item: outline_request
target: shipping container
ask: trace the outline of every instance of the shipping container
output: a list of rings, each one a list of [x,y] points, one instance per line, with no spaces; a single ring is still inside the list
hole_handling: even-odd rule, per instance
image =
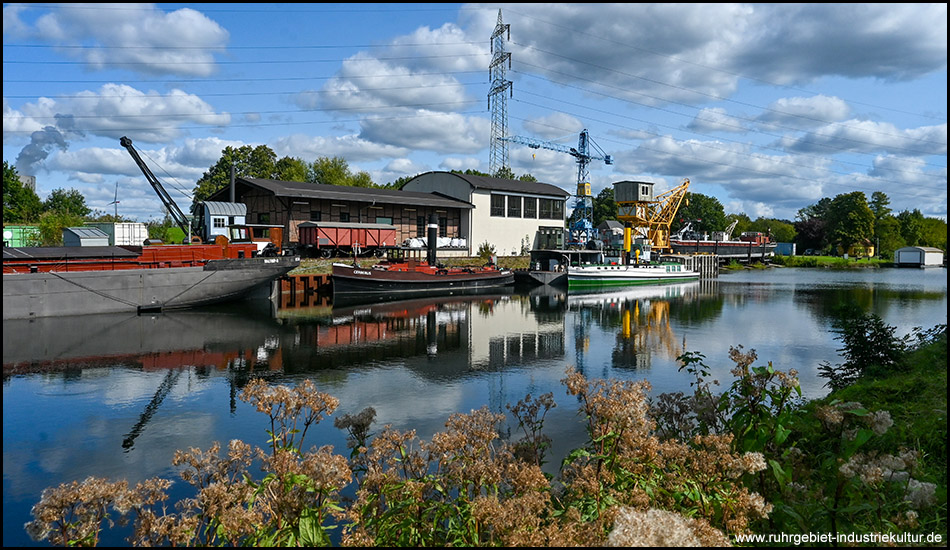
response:
[[[3,247],[23,247],[38,246],[40,237],[39,227],[31,225],[3,225]]]
[[[130,222],[113,223],[99,222],[94,223],[87,223],[86,226],[98,228],[109,237],[109,245],[116,246],[142,246],[149,237],[147,227],[144,223]]]

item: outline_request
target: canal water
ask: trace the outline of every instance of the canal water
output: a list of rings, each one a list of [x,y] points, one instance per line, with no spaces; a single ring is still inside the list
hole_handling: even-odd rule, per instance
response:
[[[587,294],[541,290],[433,298],[386,303],[273,309],[264,303],[145,316],[111,315],[3,323],[3,546],[46,546],[30,540],[22,528],[44,488],[92,476],[136,482],[155,476],[178,480],[170,461],[176,449],[205,448],[237,438],[260,447],[266,444],[267,419],[238,397],[245,383],[256,376],[289,386],[308,378],[341,402],[334,417],[374,407],[378,426],[413,429],[424,439],[441,430],[450,415],[484,407],[501,414],[528,394],[552,393],[558,406],[548,414],[544,430],[554,440],[549,459],[554,464],[585,438],[575,401],[560,382],[570,366],[592,379],[648,380],[655,393],[690,390],[690,376],[678,370],[677,357],[688,351],[702,353],[715,378],[728,384],[730,346],[756,350],[759,366],[770,362],[779,370],[797,369],[806,398],[828,393],[817,371],[821,362],[839,363],[839,345],[830,329],[839,305],[852,303],[880,317],[900,334],[947,323],[947,281],[945,268],[919,270],[877,269],[846,271],[776,268],[723,274],[715,280]],[[333,427],[332,417],[307,436],[309,444],[330,444],[346,455],[345,434]],[[101,545],[124,545],[118,534],[105,537]],[[188,495],[183,483],[177,482],[173,497]],[[517,424],[502,428],[515,434]]]

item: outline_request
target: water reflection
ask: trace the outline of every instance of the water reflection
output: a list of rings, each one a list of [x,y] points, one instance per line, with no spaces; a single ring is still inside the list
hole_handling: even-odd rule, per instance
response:
[[[486,406],[499,414],[529,394],[552,393],[559,404],[545,421],[545,430],[552,439],[551,467],[585,437],[575,404],[561,383],[566,366],[577,367],[590,377],[649,381],[655,393],[689,390],[690,378],[678,370],[677,356],[686,351],[703,352],[715,379],[730,380],[728,348],[738,344],[757,351],[761,362],[774,362],[775,369],[799,369],[806,397],[820,396],[826,391],[816,369],[821,361],[836,362],[838,345],[829,329],[836,302],[856,302],[906,333],[911,327],[946,323],[946,272],[825,273],[818,271],[774,270],[724,275],[717,280],[644,287],[582,295],[541,287],[527,291],[449,296],[384,303],[330,304],[323,300],[298,300],[301,307],[274,309],[265,303],[142,316],[113,315],[3,322],[4,546],[35,546],[21,529],[43,488],[93,475],[136,482],[151,476],[176,477],[170,466],[174,451],[237,438],[262,447],[266,442],[266,419],[237,397],[251,378],[264,377],[276,383],[295,384],[306,377],[341,401],[337,414],[355,414],[368,405],[376,408],[378,421],[426,438],[443,429],[448,416]],[[345,449],[345,437],[328,422],[320,424],[314,442]]]

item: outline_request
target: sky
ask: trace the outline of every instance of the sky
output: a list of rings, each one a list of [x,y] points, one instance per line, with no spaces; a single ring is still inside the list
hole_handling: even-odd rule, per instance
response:
[[[277,154],[311,162],[321,157],[342,157],[352,172],[367,171],[378,185],[433,170],[490,170],[492,36],[500,14],[508,29],[502,46],[510,55],[510,91],[502,103],[507,114],[508,164],[517,176],[527,173],[574,194],[577,184],[577,158],[566,152],[586,129],[591,141],[590,182],[594,195],[618,180],[651,181],[657,194],[690,180],[689,191],[717,198],[728,213],[793,220],[800,209],[843,193],[884,191],[894,212],[913,210],[947,220],[947,4],[21,4],[3,4],[3,158],[23,175],[34,175],[41,200],[55,189],[77,189],[92,209],[140,221],[163,218],[162,203],[119,140],[126,135],[181,208],[188,211],[195,182],[220,159],[222,148],[265,145]],[[525,147],[519,138],[543,143],[539,150]]]

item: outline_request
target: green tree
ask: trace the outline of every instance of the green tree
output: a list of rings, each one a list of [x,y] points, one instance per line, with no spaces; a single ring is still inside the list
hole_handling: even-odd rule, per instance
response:
[[[869,204],[870,209],[874,213],[875,221],[882,219],[891,214],[891,210],[889,207],[890,201],[886,194],[880,191],[874,191],[871,196],[871,200]]]
[[[504,179],[516,179],[515,175],[511,168],[507,166],[501,166],[492,176],[492,177]]]
[[[701,232],[723,231],[727,225],[724,209],[719,200],[713,197],[697,193],[687,193],[676,217],[671,224],[671,232],[674,233],[687,223],[691,221],[693,230]]]
[[[847,251],[853,245],[872,240],[874,225],[874,214],[868,205],[864,192],[857,191],[850,193],[838,195],[831,201],[827,215],[828,236],[831,243],[840,245],[843,250]]]
[[[235,177],[270,179],[288,181],[305,181],[307,170],[306,163],[299,159],[287,157],[278,160],[276,155],[269,147],[262,145],[255,147],[247,145],[237,148],[227,146],[214,166],[210,167],[197,182],[193,192],[193,212],[198,203],[207,200],[211,195],[230,186],[232,165]]]
[[[903,211],[898,214],[897,218],[899,222],[901,236],[907,246],[920,246],[923,235],[923,231],[924,217],[919,210],[915,209],[912,211]]]
[[[614,190],[612,186],[607,186],[592,200],[592,223],[595,228],[605,221],[610,220],[616,220],[618,212],[617,205],[615,201]]]
[[[85,198],[78,190],[72,189],[67,190],[61,189],[55,189],[50,194],[46,201],[43,202],[43,208],[44,212],[53,212],[83,218],[91,213],[91,209],[86,205]]]
[[[307,181],[311,183],[357,187],[376,187],[369,174],[364,171],[354,174],[351,171],[346,160],[340,157],[320,157],[309,165]]]
[[[793,224],[787,221],[771,218],[760,217],[750,224],[748,231],[757,231],[771,235],[772,240],[776,242],[789,243],[794,242],[797,236],[797,232]]]
[[[947,251],[947,222],[938,218],[927,217],[922,220],[921,237],[921,243],[925,246],[935,247]]]
[[[744,213],[739,213],[735,214],[727,214],[725,222],[727,227],[735,221],[738,221],[732,232],[731,237],[734,238],[738,237],[743,232],[752,230],[752,221],[749,216]]]
[[[42,203],[34,191],[21,183],[16,168],[3,161],[3,223],[31,223],[38,221],[42,208]]]
[[[900,223],[896,217],[892,215],[888,215],[875,222],[875,246],[878,248],[876,253],[879,258],[893,258],[893,252],[904,246],[904,241],[900,232]]]
[[[38,225],[40,236],[40,246],[63,246],[63,228],[82,226],[84,222],[83,217],[71,213],[68,211],[50,210],[44,212],[40,217]]]

